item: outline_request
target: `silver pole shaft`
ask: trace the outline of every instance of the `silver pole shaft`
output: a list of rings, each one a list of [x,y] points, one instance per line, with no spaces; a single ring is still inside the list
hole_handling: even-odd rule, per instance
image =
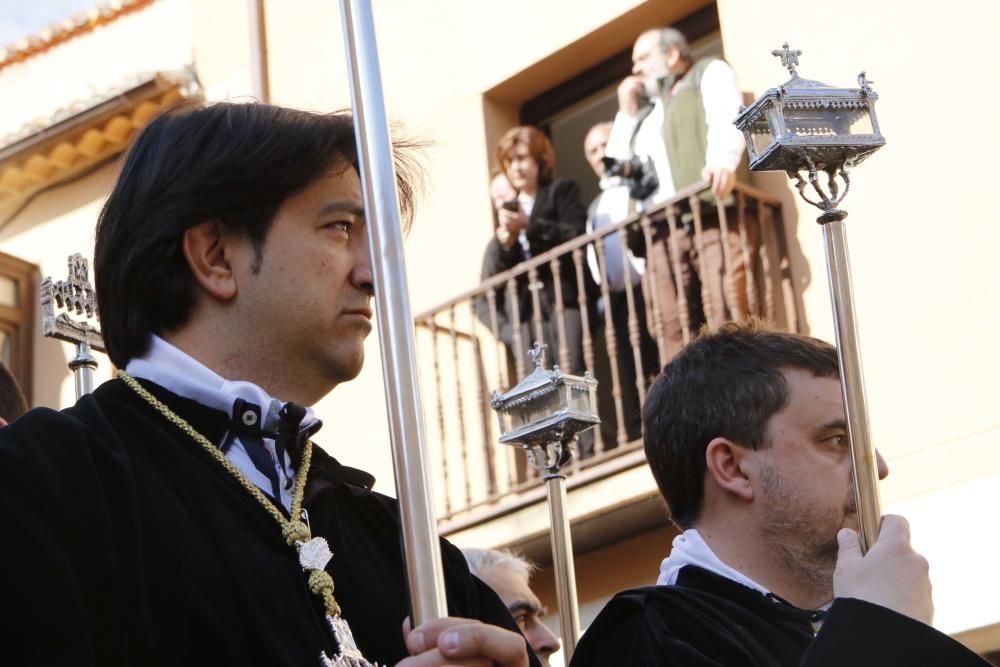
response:
[[[87,394],[92,393],[94,385],[94,371],[97,366],[97,361],[91,351],[89,344],[85,341],[76,343],[76,355],[68,364],[74,375],[75,391],[77,400]]]
[[[270,103],[270,96],[266,36],[266,26],[264,0],[247,0],[248,25],[250,53],[251,90],[253,96],[263,103]]]
[[[343,23],[349,71],[352,82],[352,100],[374,278],[378,326],[397,491],[402,522],[403,539],[414,625],[448,615],[439,542],[432,507],[429,477],[425,466],[424,427],[416,371],[413,332],[390,136],[382,92],[372,11],[369,0],[341,0]]]
[[[871,441],[852,286],[845,225],[843,219],[822,223],[836,336],[836,340],[849,441],[852,458],[854,485],[862,549],[867,552],[877,538],[881,516],[876,453]]]
[[[569,663],[575,650],[579,635],[579,620],[572,541],[569,518],[566,509],[565,477],[560,474],[549,474],[545,479],[550,517],[551,530],[550,534],[554,568],[554,573],[565,662]]]

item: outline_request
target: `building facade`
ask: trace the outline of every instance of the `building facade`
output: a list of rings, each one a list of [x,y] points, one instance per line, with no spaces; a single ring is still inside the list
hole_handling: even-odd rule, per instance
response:
[[[888,145],[855,171],[847,200],[853,274],[874,440],[892,471],[881,487],[884,510],[908,516],[915,546],[931,561],[938,627],[983,651],[1000,649],[1000,583],[992,561],[1000,543],[986,510],[1000,504],[1000,416],[995,378],[1000,369],[995,332],[1000,325],[1000,292],[989,268],[1000,247],[1000,219],[991,203],[993,135],[971,136],[987,124],[996,93],[982,83],[981,66],[991,56],[989,31],[1000,10],[966,0],[916,11],[903,2],[847,0],[839,4],[681,0],[488,1],[375,2],[376,23],[387,109],[409,135],[431,141],[422,158],[429,177],[406,248],[429,443],[441,531],[461,546],[516,546],[543,564],[550,562],[544,491],[514,453],[495,449],[484,396],[509,376],[491,331],[472,314],[484,248],[493,231],[487,187],[498,137],[515,124],[540,124],[557,146],[557,173],[577,179],[589,198],[597,186],[582,157],[582,136],[591,122],[612,119],[616,85],[629,70],[632,41],[648,26],[679,25],[702,53],[720,53],[733,65],[748,101],[788,78],[770,52],[786,41],[803,50],[799,72],[832,85],[849,85],[864,70],[879,94],[878,115]],[[247,1],[155,0],[104,7],[77,33],[9,50],[0,67],[0,97],[19,101],[0,109],[0,231],[0,311],[4,353],[36,405],[63,406],[72,401],[68,346],[41,338],[31,295],[42,275],[63,276],[70,252],[92,253],[94,221],[114,175],[114,158],[155,111],[186,97],[237,101],[251,95],[252,66]],[[624,442],[571,474],[569,496],[583,625],[616,590],[652,583],[673,536],[638,442]],[[759,310],[806,334],[834,339],[822,243],[815,210],[799,200],[784,174],[754,174],[754,196],[775,211],[769,258],[760,275]],[[272,102],[318,111],[348,107],[350,100],[338,4],[324,0],[264,3],[265,53]],[[317,407],[326,425],[319,439],[342,462],[374,472],[378,490],[394,495],[377,336],[367,346],[369,362],[359,379],[336,390]],[[544,601],[556,608],[549,569],[538,580]]]

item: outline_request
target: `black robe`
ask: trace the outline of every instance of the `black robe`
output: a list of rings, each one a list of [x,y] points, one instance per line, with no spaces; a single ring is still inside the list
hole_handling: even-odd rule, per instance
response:
[[[120,381],[114,379],[63,412],[36,408],[0,432],[0,663],[6,665],[91,665],[105,667],[132,665],[258,665],[299,667],[319,664],[321,650],[332,656],[336,650],[320,599],[308,590],[306,577],[273,517],[215,460]],[[344,466],[314,446],[305,499],[313,534],[327,538],[334,555],[327,569],[334,579],[335,595],[363,653],[371,661],[392,665],[407,655],[400,628],[409,611],[396,501],[371,491],[373,477]],[[469,573],[464,558],[454,546],[441,541],[450,615],[474,618],[517,631],[510,615],[493,591]],[[151,391],[214,443],[228,430],[228,416],[143,381]]]
[[[570,667],[602,665],[709,667],[783,667],[800,665],[811,667],[947,667],[982,666],[988,664],[955,640],[926,625],[885,608],[852,598],[836,598],[815,637],[813,623],[820,618],[816,612],[804,610],[698,567],[686,566],[680,571],[676,585],[646,587],[618,593],[600,613],[579,642]]]

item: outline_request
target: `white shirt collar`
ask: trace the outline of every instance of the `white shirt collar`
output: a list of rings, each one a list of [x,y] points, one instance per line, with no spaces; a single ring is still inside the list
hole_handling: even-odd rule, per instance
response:
[[[770,591],[741,572],[727,565],[715,554],[696,529],[691,528],[674,538],[669,556],[661,562],[657,585],[675,585],[681,569],[688,565],[694,565],[757,591],[766,596],[771,595]],[[832,605],[832,601],[818,608],[825,611]],[[822,622],[814,622],[814,627],[817,631]]]
[[[277,418],[277,412],[284,406],[284,402],[272,398],[264,389],[248,381],[225,379],[180,349],[156,335],[152,335],[150,349],[143,357],[131,359],[125,369],[130,375],[156,383],[171,392],[232,416],[235,400],[242,399],[258,406],[266,429],[270,420]],[[308,408],[299,428],[306,428],[317,420],[313,408]]]
[[[771,593],[767,589],[719,559],[697,530],[692,528],[685,531],[674,538],[669,556],[661,562],[658,585],[675,585],[680,569],[688,565],[694,565],[758,591],[765,595]]]

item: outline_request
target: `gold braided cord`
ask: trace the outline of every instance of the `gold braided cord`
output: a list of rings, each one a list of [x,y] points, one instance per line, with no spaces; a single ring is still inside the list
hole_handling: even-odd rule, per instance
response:
[[[220,463],[279,524],[283,537],[287,543],[298,551],[300,545],[311,538],[311,533],[307,525],[297,519],[301,514],[305,486],[311,461],[312,443],[309,439],[303,448],[302,459],[297,473],[290,512],[290,518],[286,519],[272,502],[216,446],[147,390],[134,378],[124,370],[118,370],[117,375],[121,380],[168,420],[193,439],[213,458]],[[315,594],[323,598],[328,613],[335,617],[340,616],[340,607],[333,595],[334,587],[332,578],[325,570],[309,569],[309,588]]]

